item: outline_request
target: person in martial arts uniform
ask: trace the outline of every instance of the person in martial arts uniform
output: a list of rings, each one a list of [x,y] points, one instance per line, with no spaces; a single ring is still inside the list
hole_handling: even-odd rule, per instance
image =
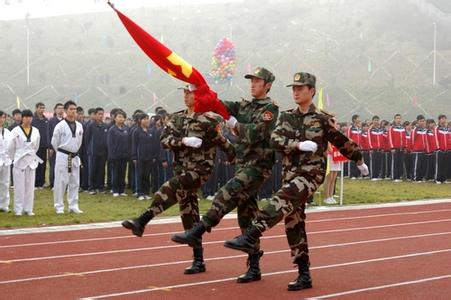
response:
[[[8,145],[11,139],[11,135],[10,131],[6,128],[4,128],[6,117],[6,113],[0,110],[0,212],[9,212],[10,195],[9,194],[10,168],[12,161],[8,151]]]
[[[11,133],[11,142],[8,146],[9,151],[14,163],[13,171],[14,185],[14,211],[16,216],[20,216],[24,213],[30,216],[34,215],[33,211],[34,199],[34,190],[36,169],[40,163],[44,161],[36,155],[39,149],[41,136],[38,129],[32,126],[33,113],[29,109],[22,111],[22,125],[15,127]]]
[[[57,214],[64,214],[64,204],[63,199],[67,188],[67,199],[69,207],[69,212],[80,214],[84,212],[79,209],[78,202],[78,194],[80,179],[80,171],[81,161],[78,154],[83,140],[83,129],[82,124],[76,121],[77,104],[69,99],[64,105],[64,109],[66,113],[66,118],[55,126],[53,136],[51,141],[52,147],[56,150],[55,169],[54,198],[54,207]]]

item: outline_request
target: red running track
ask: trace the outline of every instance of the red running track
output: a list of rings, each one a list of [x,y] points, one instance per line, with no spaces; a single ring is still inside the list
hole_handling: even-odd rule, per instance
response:
[[[81,298],[104,299],[272,299],[276,298],[293,299],[311,298],[324,299],[334,298],[353,299],[446,299],[451,293],[451,201],[432,204],[316,212],[308,212],[307,226],[312,264],[311,269],[314,288],[291,293],[286,290],[286,284],[298,275],[292,264],[283,228],[280,224],[265,234],[261,244],[265,254],[261,262],[263,277],[262,281],[246,284],[235,284],[236,277],[245,271],[246,254],[223,247],[223,241],[240,233],[234,220],[226,219],[210,234],[206,234],[204,241],[207,273],[193,275],[183,275],[183,269],[191,263],[191,249],[186,246],[172,243],[169,237],[183,227],[178,223],[148,225],[144,238],[137,238],[121,227],[46,233],[21,234],[0,236],[0,299],[77,299]]]

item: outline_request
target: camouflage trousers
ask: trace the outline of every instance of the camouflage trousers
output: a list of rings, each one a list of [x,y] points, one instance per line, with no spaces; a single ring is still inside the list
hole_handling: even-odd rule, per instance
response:
[[[286,235],[291,251],[291,255],[294,262],[304,261],[307,262],[309,261],[307,237],[305,227],[305,204],[307,200],[320,186],[321,182],[309,177],[301,176],[297,176],[290,181],[283,184],[281,189],[276,193],[265,208],[258,211],[258,215],[253,224],[262,232],[273,227],[284,218]]]
[[[157,216],[175,204],[179,202],[180,209],[180,213],[184,229],[186,230],[191,229],[194,225],[200,221],[197,193],[198,189],[207,181],[209,175],[201,175],[193,171],[188,171],[176,175],[162,185],[158,191],[154,195],[153,201],[147,210],[151,212],[153,216]]]
[[[229,180],[216,194],[211,207],[202,218],[202,221],[207,228],[215,227],[226,214],[237,208],[238,222],[242,232],[244,233],[248,227],[252,224],[252,220],[255,219],[258,210],[257,197],[258,190],[263,183],[270,175],[270,170],[256,166],[251,167],[238,167],[234,177]]]

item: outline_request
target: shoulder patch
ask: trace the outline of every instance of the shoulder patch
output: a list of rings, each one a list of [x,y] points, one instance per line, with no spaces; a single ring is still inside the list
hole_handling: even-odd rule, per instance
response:
[[[273,118],[274,117],[272,112],[268,110],[267,110],[262,113],[262,117],[264,121],[271,121]]]

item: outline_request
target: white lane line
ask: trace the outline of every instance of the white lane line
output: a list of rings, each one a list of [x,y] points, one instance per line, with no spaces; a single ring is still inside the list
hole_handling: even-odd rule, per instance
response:
[[[307,207],[307,211],[309,214],[316,213],[324,213],[338,211],[350,211],[361,210],[382,209],[386,209],[400,207],[412,207],[445,204],[451,203],[451,198],[448,199],[445,198],[441,199],[425,199],[404,201],[389,203],[366,204],[362,204],[339,206],[333,206]],[[114,221],[112,222],[68,225],[52,226],[33,228],[10,229],[0,230],[0,236],[7,236],[25,234],[57,232],[73,231],[95,229],[103,229],[120,227],[120,221]],[[166,217],[158,218],[153,221],[154,224],[163,224],[176,223],[180,222],[180,218],[178,217]],[[236,218],[236,214],[230,213],[223,218],[228,219]]]
[[[305,298],[308,299],[323,299],[342,296],[347,295],[377,290],[391,288],[400,286],[411,285],[432,281],[434,281],[446,279],[451,279],[451,274],[440,276],[434,277],[424,278],[416,280],[400,282],[391,284],[384,285],[365,288],[336,293],[319,296],[312,297],[310,298]]]
[[[156,250],[186,247],[186,245],[174,244],[176,245],[170,245],[150,247],[114,250],[95,252],[80,253],[60,255],[39,257],[34,257],[15,259],[6,260],[0,261],[0,263],[13,263],[34,261],[47,260],[91,256],[124,253]],[[357,231],[366,230],[385,228],[394,227],[416,225],[422,225],[426,224],[437,223],[450,222],[451,219],[439,219],[439,220],[416,222],[394,224],[373,226],[347,228],[330,230],[316,231],[308,233],[309,235],[316,234],[321,234],[341,232]],[[274,235],[272,236],[264,236],[260,239],[273,239],[285,237],[285,235]],[[223,240],[216,241],[204,242],[203,241],[203,245],[206,245],[222,243],[225,241]]]
[[[67,272],[60,274],[51,275],[19,279],[0,281],[0,284],[7,284],[25,282],[40,280],[59,278],[80,275],[86,275],[104,273],[139,269],[148,268],[169,266],[174,265],[191,263],[191,260],[185,260],[181,261],[176,261],[153,264],[139,265],[106,269],[101,269],[89,271],[75,272],[77,273]],[[309,250],[350,246],[354,245],[375,243],[399,240],[413,239],[447,235],[451,234],[451,230],[450,232],[443,232],[428,234],[417,235],[396,237],[381,239],[366,240],[336,244],[332,244],[310,247]],[[225,256],[220,257],[206,258],[205,261],[212,261],[247,257],[246,253],[241,255]],[[276,251],[271,251],[265,252],[265,256],[273,254],[288,253],[290,250],[278,250]]]
[[[101,295],[80,298],[85,300],[90,299],[99,299],[111,297],[117,297],[152,292],[162,290],[172,289],[203,285],[214,283],[218,283],[236,280],[236,276],[231,278],[224,278],[213,280],[205,281],[201,281],[161,287],[150,288],[138,290],[116,293]],[[425,252],[413,253],[402,255],[386,257],[357,261],[353,261],[344,263],[320,266],[311,268],[311,270],[320,269],[324,269],[351,266],[370,263],[408,258],[420,256],[438,254],[451,252],[451,248],[447,248],[449,249],[444,249]],[[263,276],[270,276],[279,275],[298,272],[296,270],[292,269],[288,270],[274,272],[261,274]]]
[[[43,242],[21,244],[17,244],[7,245],[0,246],[0,249],[11,248],[38,246],[48,245],[65,244],[83,242],[90,242],[125,239],[136,238],[130,234],[126,236],[118,236],[98,238],[91,238],[68,240],[59,241]],[[307,220],[307,224],[315,223],[328,222],[363,219],[370,218],[375,218],[395,216],[408,215],[413,215],[433,213],[438,213],[447,212],[451,211],[451,209],[441,209],[439,210],[431,210],[412,212],[393,213],[385,214],[369,215],[353,217],[348,217],[334,218],[318,220]],[[148,234],[143,235],[143,237],[163,236],[175,234],[181,231],[170,231],[172,232],[167,232]],[[222,228],[214,229],[214,231],[219,231],[236,230],[240,228],[235,226],[236,227],[226,227]],[[147,228],[151,230],[153,225],[151,222],[150,228]],[[281,226],[285,224],[280,223],[276,226]]]

